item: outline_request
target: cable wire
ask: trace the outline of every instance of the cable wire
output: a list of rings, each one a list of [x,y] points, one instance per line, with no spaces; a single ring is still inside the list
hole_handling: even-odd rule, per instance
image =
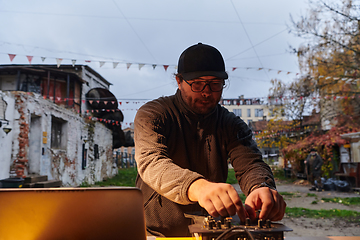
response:
[[[232,5],[237,16],[241,24],[248,39],[256,55],[261,66],[262,68],[263,66],[263,65],[260,58],[259,57],[255,48],[245,27],[235,6],[232,0],[231,1]],[[266,71],[264,71],[264,72],[268,79],[269,79],[269,77]]]

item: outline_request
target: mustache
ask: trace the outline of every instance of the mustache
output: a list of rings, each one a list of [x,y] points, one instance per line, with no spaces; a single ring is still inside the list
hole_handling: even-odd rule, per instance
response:
[[[203,101],[204,100],[209,101],[210,100],[214,100],[214,99],[211,95],[209,96],[202,96],[199,98],[198,99],[198,100]]]

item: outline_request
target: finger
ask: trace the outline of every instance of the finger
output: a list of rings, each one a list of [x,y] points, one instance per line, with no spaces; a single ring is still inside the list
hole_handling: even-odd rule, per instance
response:
[[[228,194],[230,198],[232,206],[228,208],[229,209],[228,211],[230,214],[230,216],[236,215],[235,214],[240,212],[243,217],[245,217],[245,214],[246,212],[244,208],[241,200],[239,196],[239,195],[235,189],[230,189],[232,190],[228,191]],[[239,216],[240,218],[240,215]]]
[[[271,218],[269,218],[273,221],[280,221],[283,217],[285,213],[286,209],[286,203],[280,195],[281,198],[278,205],[279,205],[279,208],[277,214]]]
[[[255,205],[254,206],[253,202],[249,201],[251,202],[245,203],[245,209],[248,216],[252,221],[255,221],[256,220],[256,216]]]
[[[210,215],[214,217],[218,217],[219,215],[219,214],[216,209],[213,203],[210,199],[207,199],[203,201],[199,201],[200,206],[202,206]]]
[[[226,203],[230,200],[225,200],[224,196],[222,200],[219,196],[216,197],[212,198],[211,200],[213,204],[218,215],[220,215],[224,217],[229,216],[229,213],[228,213],[226,208],[224,204],[224,200]]]
[[[273,197],[271,193],[269,193],[271,196],[267,198],[262,198],[265,199],[262,203],[260,215],[259,213],[259,219],[268,219],[269,215],[270,215],[272,210],[273,210],[274,205],[274,201]],[[269,191],[271,191],[270,188]]]
[[[270,212],[270,213],[267,218],[273,221],[278,218],[279,215],[281,215],[283,204],[284,201],[283,200],[280,194],[276,193],[275,194],[273,193],[274,204]]]

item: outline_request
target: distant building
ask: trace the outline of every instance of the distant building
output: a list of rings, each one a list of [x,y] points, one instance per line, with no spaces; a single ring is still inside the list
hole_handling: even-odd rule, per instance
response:
[[[109,90],[111,84],[98,73],[86,65],[62,65],[58,67],[54,65],[0,65],[0,121],[2,130],[0,130],[0,150],[2,154],[0,158],[0,179],[11,177],[24,177],[34,174],[48,176],[48,180],[61,180],[65,186],[75,186],[84,182],[93,183],[115,175],[117,170],[112,157],[113,147],[120,147],[124,142],[124,135],[121,130],[122,114],[117,107],[117,100]],[[4,133],[10,129],[12,131]]]
[[[259,98],[244,98],[244,96],[240,96],[239,98],[231,99],[221,99],[220,104],[226,108],[231,112],[238,116],[248,124],[254,121],[269,120],[275,118],[272,110],[274,106],[270,106],[264,103],[264,101]]]

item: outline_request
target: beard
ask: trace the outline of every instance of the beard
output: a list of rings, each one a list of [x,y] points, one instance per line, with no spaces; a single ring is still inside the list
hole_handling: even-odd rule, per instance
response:
[[[185,102],[191,110],[197,114],[205,115],[213,111],[216,106],[220,100],[221,95],[220,93],[218,98],[211,95],[209,96],[204,96],[201,94],[193,96],[182,93],[182,97]]]

